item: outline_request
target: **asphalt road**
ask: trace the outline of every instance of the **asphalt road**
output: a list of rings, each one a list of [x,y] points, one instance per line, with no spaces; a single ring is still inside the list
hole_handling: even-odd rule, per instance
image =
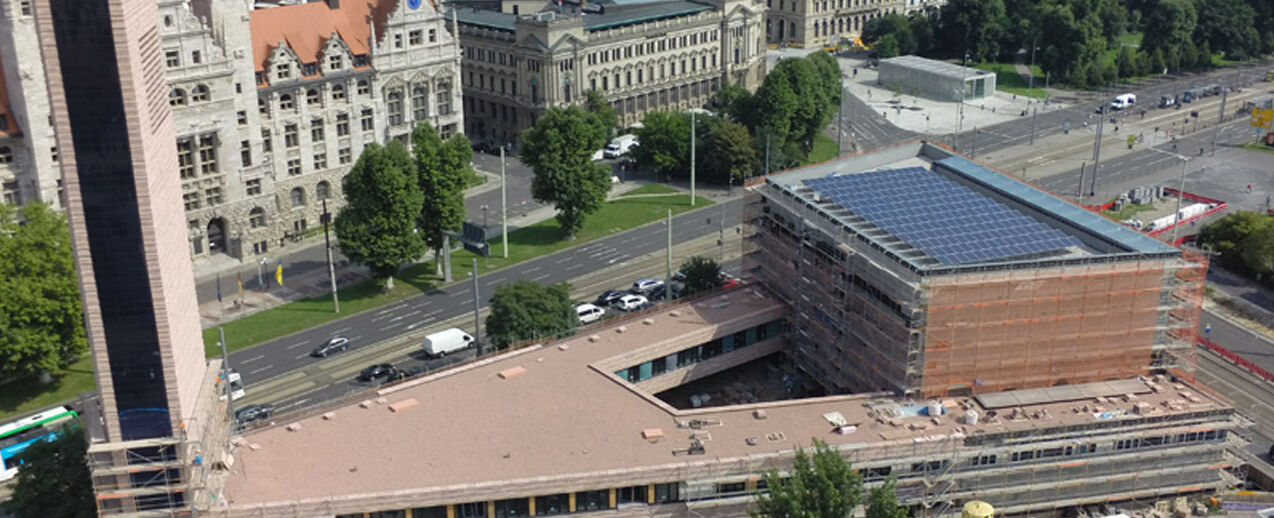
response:
[[[1014,120],[975,130],[963,131],[958,138],[959,147],[962,152],[972,151],[979,154],[1029,142],[1034,128],[1035,138],[1064,133],[1064,124],[1069,122],[1072,131],[1081,128],[1086,120],[1095,125],[1099,116],[1095,111],[1096,105],[1117,94],[1132,93],[1137,94],[1138,104],[1135,108],[1109,114],[1120,119],[1138,116],[1141,110],[1153,111],[1161,95],[1179,95],[1186,89],[1213,84],[1218,84],[1230,87],[1250,84],[1263,78],[1264,70],[1253,68],[1203,75],[1191,75],[1180,78],[1146,80],[1130,88],[1112,90],[1109,96],[1102,96],[1099,101],[1078,104],[1069,108],[1042,112],[1035,116],[1024,116]],[[953,133],[939,137],[946,142],[953,142]],[[1180,111],[1188,115],[1189,104],[1185,104]],[[1114,170],[1114,163],[1109,168]]]
[[[249,386],[258,381],[285,374],[323,360],[309,357],[309,353],[316,346],[335,336],[350,338],[350,351],[341,354],[352,354],[360,347],[400,335],[409,331],[473,311],[474,292],[472,282],[458,282],[435,291],[398,302],[380,309],[358,314],[230,354],[230,365],[242,374],[245,385]],[[530,280],[543,283],[552,283],[572,279],[590,271],[664,248],[667,242],[665,225],[657,223],[618,234],[574,248],[525,262],[478,277],[478,286],[483,307],[497,285],[516,280]],[[720,230],[720,214],[727,213],[729,221],[739,221],[741,204],[737,199],[702,210],[674,217],[673,241],[682,242]],[[634,279],[616,279],[615,288],[624,288]]]

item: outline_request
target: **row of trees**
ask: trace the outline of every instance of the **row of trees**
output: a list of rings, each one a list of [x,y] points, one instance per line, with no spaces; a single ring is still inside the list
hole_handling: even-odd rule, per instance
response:
[[[802,59],[784,59],[777,64],[754,94],[737,85],[729,85],[718,91],[714,104],[716,116],[699,117],[695,122],[696,170],[699,179],[714,183],[738,182],[763,170],[762,160],[768,156],[770,169],[779,169],[798,164],[812,148],[814,137],[825,128],[840,105],[840,70],[834,59],[823,53],[813,53]],[[643,127],[635,131],[640,143],[633,154],[638,163],[652,168],[669,178],[688,178],[690,168],[691,116],[685,113],[669,112],[652,112],[643,119]]]
[[[335,229],[342,252],[352,261],[368,267],[374,278],[384,281],[386,290],[393,288],[393,276],[402,265],[420,258],[427,249],[441,250],[444,232],[459,230],[465,216],[463,191],[471,171],[472,152],[468,138],[460,134],[443,141],[435,129],[421,122],[411,133],[414,155],[396,140],[384,146],[373,143],[364,148],[354,166],[343,180],[343,190],[347,202],[335,219]]]
[[[1230,270],[1254,277],[1274,287],[1274,217],[1259,212],[1249,211],[1239,211],[1230,214],[1218,221],[1206,225],[1198,235],[1198,242],[1200,246],[1209,248],[1217,254],[1216,260]]]
[[[1211,66],[1213,52],[1223,53],[1227,59],[1243,60],[1274,51],[1274,0],[950,0],[935,13],[915,12],[909,16],[891,15],[869,21],[863,28],[863,38],[882,57],[910,54],[981,61],[1012,61],[1020,50],[1036,49],[1036,62],[1056,81],[1082,87],[1108,84],[1116,79],[1169,71],[1194,70]],[[1120,38],[1131,31],[1145,34],[1139,47],[1123,46]],[[1116,60],[1109,59],[1107,52],[1116,50]]]

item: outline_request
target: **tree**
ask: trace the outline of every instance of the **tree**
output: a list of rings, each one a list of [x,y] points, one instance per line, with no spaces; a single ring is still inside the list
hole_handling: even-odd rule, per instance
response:
[[[87,349],[78,280],[70,246],[70,235],[65,218],[42,203],[32,203],[17,211],[5,204],[0,204],[0,377],[20,376],[52,372],[76,362]]]
[[[385,147],[373,143],[365,147],[350,172],[343,180],[343,189],[347,202],[335,219],[335,228],[341,250],[351,261],[368,267],[375,279],[384,281],[385,290],[393,289],[393,276],[402,264],[419,258],[426,249],[425,242],[417,231],[416,226],[421,214],[424,197],[420,190],[418,177],[411,157],[399,141],[392,141]]]
[[[1218,254],[1218,260],[1223,266],[1242,272],[1256,272],[1259,268],[1253,268],[1253,264],[1259,267],[1263,261],[1253,256],[1266,246],[1267,239],[1274,236],[1274,219],[1259,212],[1249,211],[1238,211],[1227,215],[1220,220],[1205,225],[1199,234],[1197,240],[1200,246],[1207,247]],[[1253,238],[1253,236],[1269,236],[1265,238]]]
[[[909,23],[911,32],[916,42],[916,49],[915,53],[921,55],[928,55],[933,49],[935,37],[933,24],[930,15],[923,10],[913,11],[909,16]]]
[[[753,97],[752,93],[742,86],[737,84],[729,84],[718,90],[714,96],[713,107],[718,115],[750,127],[754,117],[750,110]]]
[[[721,268],[714,260],[700,256],[692,256],[680,266],[680,271],[684,277],[684,294],[687,295],[715,289],[721,286]]]
[[[602,130],[606,138],[610,138],[613,134],[618,125],[618,116],[616,111],[604,97],[604,96],[595,90],[589,90],[585,92],[585,97],[584,109],[594,116],[596,125]]]
[[[555,337],[574,330],[579,324],[579,317],[570,298],[570,285],[564,282],[547,286],[531,281],[522,280],[498,286],[490,302],[490,313],[486,321],[487,336],[497,348],[502,349],[523,340]]]
[[[423,121],[413,130],[411,137],[415,158],[415,169],[419,186],[423,199],[417,224],[426,246],[435,251],[435,257],[441,257],[445,231],[459,232],[465,219],[464,192],[467,178],[471,175],[472,149],[466,136],[458,133],[444,143],[435,129]],[[435,261],[437,275],[442,275],[442,261]]]
[[[763,476],[769,493],[757,493],[754,506],[749,512],[754,518],[777,517],[848,518],[862,498],[862,478],[839,453],[820,440],[814,439],[814,454],[809,456],[803,448],[797,448],[793,461],[793,466],[787,479],[781,478],[777,470],[772,469]]]
[[[649,112],[643,119],[642,126],[634,131],[640,144],[631,152],[637,163],[654,169],[658,172],[669,177],[688,176],[690,137],[690,124],[689,117],[682,113],[666,111]]]
[[[40,518],[52,516],[67,518],[89,518],[97,516],[90,472],[86,459],[87,445],[82,429],[78,427],[68,427],[57,437],[51,440],[33,443],[20,454],[22,464],[18,472],[11,500],[4,506],[18,518]]]
[[[583,227],[585,217],[601,208],[611,184],[609,167],[591,161],[592,154],[606,143],[606,136],[596,116],[578,107],[556,108],[548,110],[532,128],[523,133],[521,139],[522,161],[533,168],[532,196],[541,203],[553,203],[557,211],[556,219],[569,240]]]
[[[906,508],[899,505],[896,493],[896,478],[891,475],[883,484],[870,490],[866,507],[866,518],[908,518],[908,512]]]
[[[1210,49],[1223,52],[1228,59],[1242,60],[1259,54],[1261,47],[1261,37],[1254,25],[1257,14],[1255,9],[1242,0],[1209,0],[1196,3],[1197,19],[1194,34],[1194,40],[1207,42]]]
[[[1264,225],[1246,237],[1241,244],[1241,258],[1246,267],[1257,275],[1258,280],[1269,280],[1270,276],[1274,274],[1274,223],[1267,217]]]
[[[788,141],[792,132],[792,124],[799,101],[790,81],[782,76],[783,63],[796,60],[783,59],[769,74],[758,89],[753,102],[756,119],[753,131],[760,135],[768,135],[774,148],[783,148]]]
[[[745,179],[755,174],[759,161],[755,144],[747,129],[740,124],[728,121],[722,121],[711,126],[707,134],[705,150],[700,154],[703,158],[705,178],[711,181],[725,183],[741,183]]]
[[[1126,78],[1138,75],[1137,59],[1136,54],[1131,47],[1121,47],[1117,55],[1116,62],[1116,66],[1119,78]]]
[[[862,34],[863,41],[871,47],[888,35],[892,35],[897,46],[897,51],[894,55],[914,54],[917,49],[916,39],[912,31],[911,21],[905,16],[898,14],[889,14],[882,17],[869,20],[864,26]],[[894,56],[883,56],[877,48],[877,55],[882,58]]]
[[[872,50],[877,58],[881,59],[885,59],[900,56],[900,46],[894,34],[887,34],[876,43]]]
[[[1006,28],[1001,24],[1006,20],[1004,0],[949,0],[940,8],[939,39],[951,51],[958,52],[957,57],[967,56],[972,61],[991,61],[1000,54],[999,43]]]
[[[1183,52],[1182,45],[1188,43],[1195,28],[1197,16],[1194,4],[1191,0],[1159,0],[1144,18],[1143,31],[1144,35],[1140,46],[1148,51],[1163,50],[1165,58],[1171,64],[1176,65],[1174,69],[1184,65],[1179,58]]]

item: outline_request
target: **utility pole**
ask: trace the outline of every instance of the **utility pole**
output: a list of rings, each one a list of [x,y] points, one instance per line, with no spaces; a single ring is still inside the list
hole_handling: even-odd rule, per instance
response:
[[[719,261],[724,263],[725,259],[724,250],[724,237],[726,213],[726,204],[724,203],[720,205],[722,209],[719,221],[719,237],[718,241],[719,251]]]
[[[331,217],[327,207],[327,200],[323,198],[322,202],[323,214],[322,216],[326,248],[326,252],[334,309],[334,313],[339,313],[339,304],[337,284],[334,270],[333,253],[329,232],[330,222]]]
[[[1031,137],[1030,144],[1033,146],[1035,142],[1036,131],[1036,127],[1038,112],[1038,108],[1034,108],[1033,111],[1031,123]]]
[[[971,157],[972,158],[976,159],[976,139],[978,138],[979,134],[978,128],[975,126],[973,138],[972,138],[970,143]]]
[[[842,88],[840,103],[838,111],[838,120],[837,127],[838,131],[837,146],[837,157],[840,157],[842,154],[844,118],[845,90]]]
[[[481,356],[483,352],[479,315],[480,311],[480,301],[478,277],[478,270],[476,258],[472,258],[472,269],[471,273],[473,280],[474,304],[474,320],[475,332],[474,336],[477,350],[476,349],[477,356]]]
[[[671,209],[668,209],[666,222],[667,232],[666,257],[666,279],[671,282],[673,273],[672,266],[673,225],[672,218]],[[668,298],[671,299],[671,286],[668,289]]]
[[[695,206],[695,175],[696,171],[695,164],[695,144],[696,122],[696,114],[692,110],[691,117],[692,124],[690,138],[690,206]]]
[[[1032,39],[1031,60],[1031,64],[1028,70],[1030,73],[1029,85],[1028,88],[1033,89],[1033,83],[1034,79],[1033,68],[1035,64],[1035,53],[1037,45],[1037,37]]]
[[[1211,155],[1215,155],[1219,134],[1220,127],[1224,120],[1226,102],[1228,95],[1228,88],[1223,88],[1221,104],[1220,104],[1217,124],[1214,130],[1212,141],[1212,150]]]
[[[231,420],[233,434],[233,428],[235,417],[235,413],[232,393],[232,389],[229,377],[230,370],[224,328],[218,325],[219,344],[221,351],[223,361],[222,370],[222,376],[226,384],[225,390],[227,403],[227,407]]]
[[[1095,195],[1095,184],[1100,165],[1100,150],[1105,117],[1107,113],[1108,105],[1103,105],[1098,123],[1094,145],[1093,159],[1095,163],[1091,182],[1091,186],[1089,196]]]
[[[1081,165],[1079,183],[1077,187],[1076,197],[1077,201],[1082,201],[1083,197],[1083,188],[1086,165],[1086,162],[1082,162]]]
[[[1185,182],[1189,159],[1179,155],[1179,157],[1182,161],[1182,169],[1178,193],[1178,200],[1176,206],[1171,244],[1175,246],[1181,222],[1181,215],[1182,201],[1184,197],[1184,192]]]
[[[442,258],[435,258],[435,260],[441,259],[443,262],[444,283],[448,283],[452,282],[451,255],[450,235],[444,232],[443,235]]]
[[[503,258],[507,259],[509,255],[507,215],[507,190],[506,167],[505,150],[503,146],[500,147],[501,171],[501,207],[502,229],[502,242]]]

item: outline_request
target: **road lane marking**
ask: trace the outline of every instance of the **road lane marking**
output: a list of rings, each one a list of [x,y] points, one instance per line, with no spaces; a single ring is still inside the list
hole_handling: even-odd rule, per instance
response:
[[[392,329],[399,326],[403,325],[403,323],[402,322],[398,322],[385,327],[379,329],[379,331],[384,332]]]
[[[545,279],[549,277],[551,275],[549,274],[545,274],[535,277],[531,279],[535,281],[540,281]]]
[[[351,328],[348,326],[343,328],[342,328],[335,331],[332,333],[338,335],[343,332],[347,331]]]
[[[271,363],[270,365],[265,366],[248,372],[248,374],[252,375],[272,369],[274,367]]]
[[[286,349],[290,350],[299,347],[303,346],[307,344],[307,342],[300,342],[287,347]]]
[[[240,365],[245,365],[262,359],[266,356],[263,355],[259,355],[241,362],[240,361]]]
[[[531,268],[525,270],[524,273],[531,273],[539,270],[541,268],[538,266]]]
[[[407,317],[418,314],[422,311],[418,309],[408,313],[398,316],[391,319],[390,322],[397,322]]]
[[[294,359],[302,359],[307,357],[311,355],[309,353],[305,353],[295,357]]]

